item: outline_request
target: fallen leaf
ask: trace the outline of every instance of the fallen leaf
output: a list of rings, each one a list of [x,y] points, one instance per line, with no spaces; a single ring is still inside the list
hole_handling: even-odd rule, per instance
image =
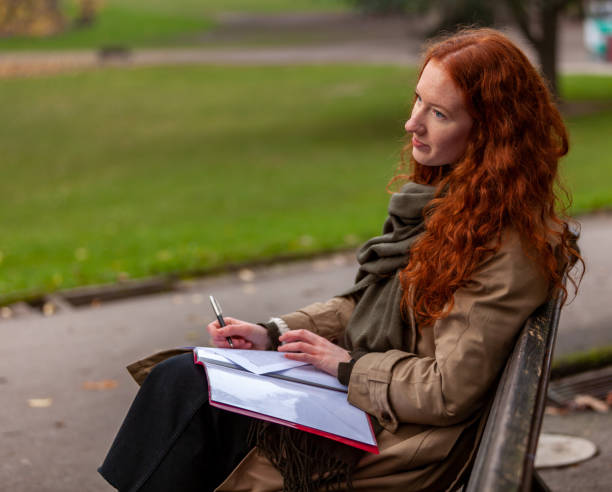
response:
[[[255,278],[255,274],[252,270],[244,268],[239,271],[238,274],[239,279],[244,282],[252,282]]]
[[[32,408],[47,408],[51,406],[53,402],[53,398],[31,398],[33,399],[28,399],[28,406]]]
[[[5,306],[0,309],[0,317],[2,317],[4,319],[8,319],[12,317],[13,315],[12,309],[9,307]]]
[[[609,411],[609,407],[607,403],[592,396],[588,395],[578,395],[573,399],[574,404],[580,408],[591,409],[597,412],[601,413],[605,413]]]
[[[45,316],[52,316],[56,311],[56,306],[51,302],[46,302],[42,307],[42,311]]]
[[[337,266],[342,266],[346,265],[347,261],[347,260],[346,256],[340,255],[335,255],[332,260],[333,264]]]
[[[92,390],[96,391],[112,389],[116,388],[118,385],[118,381],[111,379],[95,381],[85,381],[82,385],[82,389],[87,390]]]

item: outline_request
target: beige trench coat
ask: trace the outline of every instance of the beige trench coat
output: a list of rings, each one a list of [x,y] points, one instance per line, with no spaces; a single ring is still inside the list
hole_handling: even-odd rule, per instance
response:
[[[520,329],[530,314],[546,299],[549,289],[547,281],[524,251],[517,233],[507,232],[498,252],[484,260],[466,287],[455,292],[454,306],[449,315],[432,326],[419,331],[413,318],[407,327],[412,333],[413,345],[409,351],[393,350],[382,353],[369,353],[357,360],[350,377],[348,399],[353,404],[374,416],[383,427],[377,438],[380,454],[366,454],[361,460],[353,477],[354,490],[371,491],[437,491],[454,488],[453,479],[468,466],[474,450],[474,438],[482,428],[482,418],[499,374],[505,363]],[[317,303],[281,317],[291,329],[309,329],[335,342],[341,339],[354,305],[353,299],[336,297],[325,303]],[[265,492],[282,490],[282,479],[278,471],[254,448],[216,490]],[[138,381],[156,360],[150,359],[134,364],[129,368]]]
[[[374,416],[384,428],[377,437],[380,455],[368,454],[362,458],[354,475],[355,490],[387,491],[442,490],[449,487],[448,472],[458,473],[473,451],[473,438],[468,440],[470,448],[461,445],[460,438],[466,429],[475,427],[490,397],[490,392],[513,346],[516,336],[529,315],[546,300],[549,289],[548,282],[524,252],[518,234],[508,232],[505,236],[500,250],[482,263],[468,285],[455,293],[454,306],[450,315],[419,332],[413,319],[408,327],[412,332],[414,343],[413,351],[392,350],[384,353],[370,353],[358,359],[351,374],[348,397],[350,402]],[[325,303],[318,303],[281,317],[291,329],[307,328],[332,340],[340,340],[353,308],[353,300],[346,298],[335,298]],[[282,489],[282,478],[276,469],[253,449],[217,490],[222,491],[278,491]]]

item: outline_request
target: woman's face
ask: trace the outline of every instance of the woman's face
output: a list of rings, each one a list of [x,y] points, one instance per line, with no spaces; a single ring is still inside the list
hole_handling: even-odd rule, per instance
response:
[[[425,67],[415,90],[416,98],[410,119],[405,124],[406,131],[412,134],[412,155],[417,162],[426,166],[440,166],[457,162],[464,152],[473,121],[465,106],[464,100],[461,92],[455,85],[441,65],[432,59]]]

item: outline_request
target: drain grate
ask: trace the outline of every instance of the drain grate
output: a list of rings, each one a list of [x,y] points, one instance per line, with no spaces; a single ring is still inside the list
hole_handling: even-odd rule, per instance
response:
[[[612,366],[608,366],[600,369],[586,372],[556,380],[550,382],[548,392],[549,399],[553,400],[556,404],[563,404],[572,400],[578,395],[589,395],[601,400],[606,401],[608,394],[612,392]]]

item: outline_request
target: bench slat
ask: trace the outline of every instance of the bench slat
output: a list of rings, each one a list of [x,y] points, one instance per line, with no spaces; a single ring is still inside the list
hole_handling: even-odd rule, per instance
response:
[[[531,491],[533,476],[533,465],[546,399],[546,394],[553,350],[556,338],[560,308],[560,299],[553,299],[541,306],[532,314],[523,327],[513,351],[502,374],[469,479],[465,492],[502,491]]]

